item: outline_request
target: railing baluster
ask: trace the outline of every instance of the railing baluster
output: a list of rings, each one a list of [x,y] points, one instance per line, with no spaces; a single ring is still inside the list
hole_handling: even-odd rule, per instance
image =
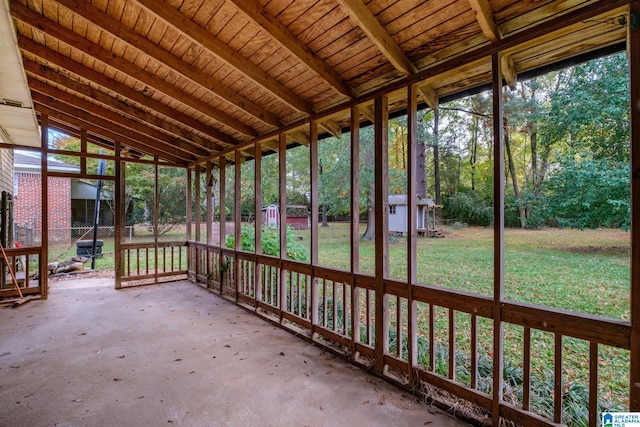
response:
[[[449,365],[448,374],[450,379],[455,380],[455,358],[456,350],[455,327],[455,312],[451,307],[448,311],[449,323],[448,327],[449,331]]]
[[[398,295],[396,298],[396,353],[399,358],[403,357],[402,356],[402,314],[401,299]]]
[[[596,427],[598,422],[599,409],[598,404],[598,343],[590,342],[589,359],[589,427]]]
[[[470,321],[471,333],[471,346],[470,350],[471,370],[471,374],[470,387],[473,389],[477,389],[478,385],[477,383],[478,377],[478,350],[477,346],[478,342],[477,331],[477,317],[475,313],[472,312]]]
[[[429,304],[429,371],[435,371],[435,333],[434,329],[435,325],[434,316],[435,316],[435,312],[433,304]]]
[[[523,401],[522,403],[523,409],[528,410],[530,409],[530,396],[531,374],[531,331],[530,327],[526,326],[524,328],[524,338],[523,373]]]
[[[562,423],[562,395],[563,391],[562,378],[562,335],[556,332],[555,337],[554,366],[554,422],[558,423]]]

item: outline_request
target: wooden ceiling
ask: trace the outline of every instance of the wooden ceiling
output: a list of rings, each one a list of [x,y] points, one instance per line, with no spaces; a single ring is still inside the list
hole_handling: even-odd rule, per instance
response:
[[[185,166],[232,153],[238,146],[250,152],[253,141],[275,139],[279,130],[285,129],[290,143],[307,143],[309,133],[304,124],[317,119],[322,132],[338,135],[348,123],[348,106],[364,103],[363,120],[369,114],[366,105],[377,94],[389,91],[392,109],[403,108],[403,93],[395,96],[392,91],[416,82],[422,101],[435,108],[440,99],[490,83],[491,53],[502,51],[502,69],[508,84],[513,85],[518,75],[626,41],[628,26],[628,1],[532,0],[89,0],[12,0],[10,5],[35,110],[48,116],[49,124],[77,136],[83,128],[91,142],[107,146],[117,140],[126,149]]]

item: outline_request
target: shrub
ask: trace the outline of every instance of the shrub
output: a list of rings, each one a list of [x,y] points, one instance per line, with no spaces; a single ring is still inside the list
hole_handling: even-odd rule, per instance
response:
[[[309,256],[307,247],[298,240],[295,231],[289,226],[287,226],[286,237],[287,235],[287,257],[292,260],[309,261]],[[280,256],[280,239],[279,230],[268,228],[262,228],[262,253],[266,255],[275,256]],[[241,227],[241,250],[249,252],[255,252],[255,230],[252,225],[244,224]],[[231,248],[235,248],[235,238],[232,234],[226,237],[226,245]]]

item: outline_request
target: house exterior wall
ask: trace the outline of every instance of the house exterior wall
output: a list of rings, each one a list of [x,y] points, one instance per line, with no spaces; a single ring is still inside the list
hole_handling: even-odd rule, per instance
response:
[[[9,194],[13,194],[13,151],[8,149],[0,149],[0,192],[5,191],[9,193]]]
[[[389,225],[389,232],[407,233],[407,205],[395,205],[395,214],[390,213],[388,217]]]
[[[39,236],[42,228],[41,213],[42,208],[41,199],[41,175],[37,173],[31,173],[17,172],[15,176],[18,192],[14,197],[14,218],[17,225],[36,230],[35,234]],[[71,233],[71,187],[70,180],[65,178],[48,177],[48,229],[50,242],[69,242]]]

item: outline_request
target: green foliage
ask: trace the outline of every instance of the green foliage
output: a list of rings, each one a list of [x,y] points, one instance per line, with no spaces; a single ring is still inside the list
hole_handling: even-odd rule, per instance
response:
[[[472,225],[480,225],[485,226],[491,224],[493,219],[493,208],[489,203],[481,199],[476,192],[471,191],[461,192],[445,198],[443,210],[443,216],[465,222]]]
[[[289,226],[287,226],[287,259],[309,262],[309,255],[306,246],[299,241],[295,231]],[[268,228],[262,228],[262,253],[266,255],[280,257],[280,237],[279,230]],[[255,230],[252,225],[242,224],[241,229],[241,250],[249,252],[255,252]],[[235,237],[229,234],[226,239],[226,246],[230,248],[235,248]]]
[[[547,195],[546,202],[550,221],[556,220],[558,226],[578,228],[616,227],[628,229],[630,225],[630,176],[629,165],[625,163],[611,163],[604,160],[582,159],[565,159],[557,171],[552,174],[546,182],[544,188]]]

